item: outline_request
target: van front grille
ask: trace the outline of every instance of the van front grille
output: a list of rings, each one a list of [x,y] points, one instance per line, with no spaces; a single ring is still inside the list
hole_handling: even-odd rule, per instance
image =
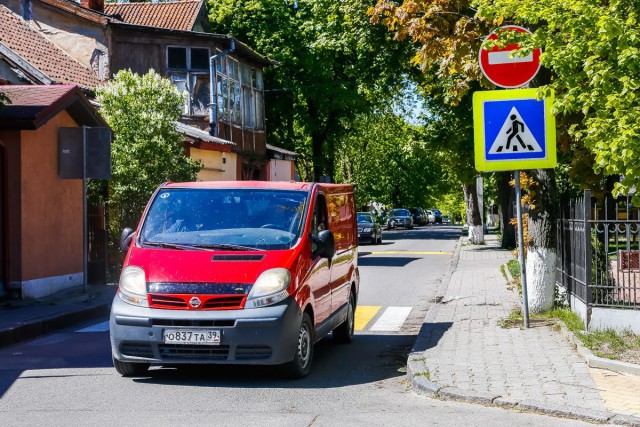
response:
[[[219,295],[208,295],[176,294],[170,295],[164,294],[149,294],[149,299],[150,307],[155,308],[189,310],[220,310],[243,309],[247,295],[243,294]],[[196,296],[200,305],[194,308],[189,302]]]
[[[221,346],[192,345],[178,344],[162,344],[158,346],[161,358],[203,359],[212,360],[224,360],[228,358],[229,350],[229,346]]]
[[[209,299],[204,302],[202,309],[240,309],[244,306],[244,302],[246,298],[246,295],[233,295],[231,296],[226,296],[214,297]]]
[[[186,301],[182,298],[173,296],[166,295],[150,294],[150,306],[155,307],[171,308],[182,309],[187,309],[188,305]]]
[[[152,326],[177,327],[233,327],[235,324],[235,320],[200,320],[178,319],[152,319]]]
[[[120,346],[120,352],[125,356],[134,357],[153,358],[153,351],[151,345],[147,343],[129,342],[123,342]]]
[[[241,360],[245,360],[266,359],[272,356],[272,347],[265,345],[257,345],[255,346],[238,346],[236,349],[236,359]]]

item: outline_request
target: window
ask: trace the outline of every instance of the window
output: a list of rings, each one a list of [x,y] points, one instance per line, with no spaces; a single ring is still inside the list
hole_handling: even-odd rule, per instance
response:
[[[187,48],[168,47],[167,59],[168,67],[170,69],[180,69],[182,70],[187,69]]]
[[[228,121],[236,125],[251,129],[260,129],[264,127],[262,88],[262,78],[261,71],[256,69],[229,56],[224,56],[216,61],[216,65],[218,85],[218,117],[222,120]]]
[[[192,48],[191,51],[191,69],[196,70],[200,70],[209,71],[209,53],[208,49]]]
[[[188,115],[205,116],[209,113],[209,50],[205,48],[177,47],[167,47],[167,62],[168,76],[172,82],[179,90],[185,94],[185,105],[183,113]]]

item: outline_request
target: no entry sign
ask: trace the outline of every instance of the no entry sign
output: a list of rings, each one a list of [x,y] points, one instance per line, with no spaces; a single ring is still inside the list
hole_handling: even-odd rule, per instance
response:
[[[489,51],[481,47],[479,54],[479,60],[481,69],[487,79],[497,86],[505,88],[515,88],[520,87],[528,83],[537,73],[540,67],[539,59],[541,52],[541,48],[534,49],[528,56],[519,56],[511,52],[519,48],[518,44],[511,44],[501,48],[495,47]],[[488,36],[485,40],[494,40],[498,39],[500,33],[507,31],[530,32],[522,27],[510,25],[499,28]]]

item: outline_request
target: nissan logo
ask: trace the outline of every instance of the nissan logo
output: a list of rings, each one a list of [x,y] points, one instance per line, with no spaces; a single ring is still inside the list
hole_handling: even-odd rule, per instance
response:
[[[195,309],[197,309],[201,304],[201,300],[197,297],[192,297],[189,302],[190,305]]]

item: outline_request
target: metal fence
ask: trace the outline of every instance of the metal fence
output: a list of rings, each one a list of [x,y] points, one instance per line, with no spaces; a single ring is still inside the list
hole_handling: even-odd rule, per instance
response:
[[[557,228],[557,245],[558,257],[556,283],[588,306],[640,309],[640,210],[631,207],[628,198],[618,199],[609,199],[599,202],[591,196],[590,191],[585,191],[584,197],[576,199],[564,199],[561,204]]]

